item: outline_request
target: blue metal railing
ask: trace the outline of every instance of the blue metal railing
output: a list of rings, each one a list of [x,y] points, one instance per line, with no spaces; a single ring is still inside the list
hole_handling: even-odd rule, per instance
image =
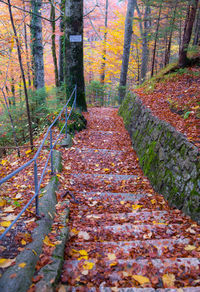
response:
[[[43,180],[47,166],[48,166],[49,160],[51,161],[51,174],[55,173],[54,172],[53,159],[53,150],[55,147],[57,143],[60,138],[63,131],[65,128],[65,134],[67,138],[67,123],[72,112],[76,105],[77,91],[77,86],[75,86],[66,104],[55,119],[51,125],[50,125],[42,142],[33,159],[32,159],[11,173],[2,179],[0,181],[0,185],[7,181],[14,176],[27,167],[31,164],[34,163],[34,177],[35,193],[33,196],[23,208],[21,211],[6,230],[0,235],[0,240],[2,239],[17,221],[20,217],[27,209],[29,206],[33,201],[35,198],[36,210],[36,215],[39,215],[38,204],[38,197],[40,189],[41,184]],[[47,160],[43,169],[39,182],[38,181],[37,159],[40,153],[49,134],[50,134],[50,151],[48,155]],[[65,111],[65,123],[61,129],[59,134],[54,143],[53,144],[52,128],[61,116],[64,111]],[[69,115],[67,112],[67,108],[69,104],[72,99],[73,101]]]

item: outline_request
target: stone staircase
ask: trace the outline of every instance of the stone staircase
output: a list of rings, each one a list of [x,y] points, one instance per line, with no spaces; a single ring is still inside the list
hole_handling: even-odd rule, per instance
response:
[[[162,291],[195,292],[200,291],[200,237],[199,233],[200,227],[178,210],[170,208],[162,196],[154,192],[148,181],[144,176],[139,166],[137,157],[131,146],[131,142],[121,120],[115,109],[92,108],[87,115],[88,128],[76,137],[78,147],[74,147],[65,155],[66,166],[63,172],[68,189],[74,194],[78,203],[71,200],[70,231],[70,238],[65,250],[65,258],[61,280],[58,291],[135,291],[140,292]],[[67,165],[71,166],[70,173]]]

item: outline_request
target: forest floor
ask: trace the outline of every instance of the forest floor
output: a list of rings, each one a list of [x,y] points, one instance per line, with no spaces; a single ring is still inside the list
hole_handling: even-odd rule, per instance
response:
[[[181,69],[176,72],[164,75],[159,75],[144,84],[145,85],[133,91],[138,94],[138,95],[146,106],[151,109],[152,113],[159,118],[169,123],[186,136],[188,140],[199,148],[200,146],[200,73],[200,66],[193,66],[185,69]]]

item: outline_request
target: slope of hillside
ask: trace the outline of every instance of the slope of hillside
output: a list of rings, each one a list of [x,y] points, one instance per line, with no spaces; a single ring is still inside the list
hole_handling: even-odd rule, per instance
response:
[[[145,83],[143,87],[133,90],[141,99],[146,106],[151,109],[152,113],[159,118],[168,122],[187,137],[189,141],[196,145],[198,147],[200,147],[200,95],[200,67],[196,66],[190,68],[180,69],[176,72],[158,77]]]

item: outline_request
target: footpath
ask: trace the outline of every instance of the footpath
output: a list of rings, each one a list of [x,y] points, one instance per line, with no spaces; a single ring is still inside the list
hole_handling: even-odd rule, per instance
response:
[[[62,175],[65,179],[64,186],[71,198],[69,223],[70,231],[70,237],[65,248],[65,258],[60,283],[57,287],[57,291],[143,291],[148,292],[155,291],[162,291],[195,292],[200,291],[200,234],[199,236],[200,226],[180,211],[170,207],[161,195],[154,192],[148,180],[142,173],[136,154],[132,148],[130,139],[121,119],[117,114],[117,110],[110,108],[93,108],[85,115],[88,121],[87,128],[75,136],[75,145],[67,151],[63,151],[63,160],[64,169]]]

